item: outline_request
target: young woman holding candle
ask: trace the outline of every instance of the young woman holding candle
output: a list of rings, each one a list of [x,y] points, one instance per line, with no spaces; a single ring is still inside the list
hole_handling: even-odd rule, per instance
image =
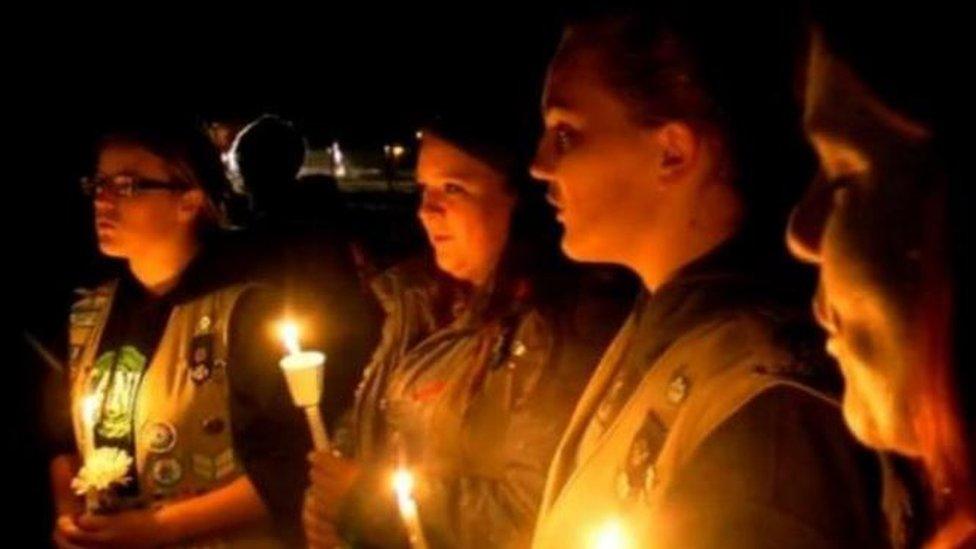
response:
[[[191,542],[225,541],[236,547],[264,547],[280,545],[282,537],[301,535],[298,520],[304,475],[289,475],[289,463],[299,469],[310,444],[301,414],[291,403],[278,367],[281,350],[265,326],[281,312],[275,296],[244,283],[229,283],[212,251],[218,232],[218,202],[225,182],[218,155],[207,139],[190,124],[153,121],[108,132],[97,144],[95,175],[83,181],[84,190],[92,196],[98,245],[102,254],[125,262],[119,276],[84,295],[71,311],[69,375],[62,393],[72,419],[63,419],[58,453],[50,463],[57,518],[52,538],[58,547],[155,546]],[[112,494],[117,509],[103,514],[85,513],[70,484],[86,454],[100,447],[119,448],[133,459],[128,482]]]
[[[788,48],[775,35],[789,14],[780,7],[661,0],[634,6],[603,2],[572,14],[550,68],[542,103],[546,130],[531,168],[545,183],[565,230],[562,247],[575,260],[620,263],[640,277],[644,287],[631,315],[603,357],[577,405],[551,467],[532,546],[540,549],[594,546],[589,541],[629,541],[625,546],[648,548],[826,547],[885,546],[885,532],[874,484],[878,471],[877,457],[859,447],[847,431],[831,395],[833,372],[803,300],[804,285],[786,259],[780,236],[788,207],[783,179],[790,169],[792,112],[777,113],[790,96]]]
[[[569,267],[561,261],[539,186],[528,181],[525,162],[530,148],[517,146],[530,134],[518,125],[467,113],[438,118],[423,128],[416,174],[422,194],[418,214],[433,249],[433,261],[411,261],[380,276],[373,285],[387,314],[382,341],[363,377],[352,418],[350,460],[324,452],[312,455],[311,485],[305,508],[306,535],[313,547],[328,547],[345,540],[356,546],[405,546],[415,507],[426,542],[432,547],[502,547],[526,545],[533,524],[549,459],[579,391],[621,312],[601,311],[583,311]],[[412,494],[394,493],[394,470],[412,475]],[[580,322],[598,319],[589,329]]]
[[[950,94],[957,89],[952,79],[959,76],[950,56],[963,53],[945,40],[956,36],[931,4],[922,10],[888,5],[883,12],[826,0],[816,4],[813,36],[806,71],[804,121],[806,133],[819,158],[820,173],[794,212],[788,234],[789,245],[797,257],[820,266],[820,285],[813,308],[828,334],[828,350],[837,358],[846,382],[843,402],[844,418],[859,440],[871,446],[904,455],[922,467],[928,503],[892,517],[902,545],[916,546],[927,541],[934,547],[970,547],[976,545],[976,383],[965,330],[971,292],[966,291],[972,242],[966,230],[973,208],[969,169],[962,170],[962,127],[951,127],[959,112]],[[922,39],[904,40],[909,33]]]

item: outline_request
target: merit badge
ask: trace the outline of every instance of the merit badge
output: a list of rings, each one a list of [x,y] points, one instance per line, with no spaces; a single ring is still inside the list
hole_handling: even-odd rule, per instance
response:
[[[209,435],[217,435],[223,432],[226,426],[226,422],[220,417],[215,416],[206,419],[202,423],[203,432]]]
[[[647,497],[649,488],[652,488],[656,481],[656,473],[654,465],[666,437],[666,429],[653,412],[648,412],[643,424],[632,440],[623,468],[623,476],[627,483],[627,497],[643,492]],[[621,478],[618,482],[618,495],[621,491],[619,485],[623,482]]]
[[[236,469],[236,464],[232,450],[230,448],[213,457],[201,454],[194,454],[192,457],[193,470],[196,475],[204,480],[213,481],[219,480],[233,473]]]
[[[197,335],[201,335],[209,332],[212,325],[211,317],[205,315],[199,318],[196,328]]]
[[[148,442],[148,448],[151,453],[162,454],[170,451],[174,448],[177,441],[177,433],[176,429],[171,423],[165,422],[154,422],[145,427],[144,434]]]
[[[163,457],[154,462],[151,466],[151,475],[154,481],[158,484],[165,487],[170,487],[175,485],[182,479],[183,473],[183,467],[177,459],[170,457]]]
[[[690,383],[686,376],[679,374],[673,377],[670,382],[667,389],[667,397],[670,403],[677,405],[681,403],[686,397],[689,391]]]
[[[211,377],[213,360],[213,334],[196,335],[190,342],[189,351],[189,374],[193,382],[198,385],[204,383]]]

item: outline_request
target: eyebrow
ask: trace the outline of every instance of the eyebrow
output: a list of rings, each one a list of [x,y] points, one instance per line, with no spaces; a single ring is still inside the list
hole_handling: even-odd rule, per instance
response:
[[[564,103],[552,103],[544,106],[543,117],[546,118],[553,116],[570,121],[577,122],[581,121],[583,117],[576,111],[570,108]]]

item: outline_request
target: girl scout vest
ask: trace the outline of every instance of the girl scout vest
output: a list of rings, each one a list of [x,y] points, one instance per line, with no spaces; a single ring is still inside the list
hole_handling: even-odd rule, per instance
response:
[[[533,549],[562,549],[591,547],[606,543],[612,546],[658,548],[653,532],[659,500],[677,474],[711,433],[759,394],[772,388],[787,386],[830,402],[829,398],[810,387],[777,374],[777,365],[790,363],[791,356],[771,343],[765,323],[745,314],[706,323],[678,340],[653,365],[610,427],[595,441],[582,440],[585,428],[612,377],[613,369],[635,328],[631,317],[608,349],[579,402],[551,466],[532,544]],[[627,539],[623,545],[598,541],[603,537]],[[656,452],[652,440],[660,441]]]
[[[133,427],[136,471],[139,489],[139,505],[157,505],[202,494],[230,483],[245,472],[234,453],[230,422],[228,368],[228,324],[237,300],[250,286],[239,284],[226,287],[173,307],[160,341],[136,392]],[[78,445],[93,433],[86,431],[82,416],[81,403],[89,388],[101,337],[111,310],[118,282],[111,282],[85,294],[71,309],[69,335],[72,420]],[[192,540],[189,547],[274,547],[279,545],[268,528],[255,526],[222,535],[220,539]]]

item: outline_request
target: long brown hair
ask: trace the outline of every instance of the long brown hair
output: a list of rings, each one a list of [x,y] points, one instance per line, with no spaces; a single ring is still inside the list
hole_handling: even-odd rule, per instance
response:
[[[976,433],[976,380],[969,355],[974,344],[962,334],[972,309],[968,287],[972,238],[968,234],[973,207],[968,182],[972,175],[958,137],[959,111],[952,95],[951,71],[943,70],[954,50],[942,40],[952,34],[947,24],[951,15],[940,12],[937,5],[928,5],[921,10],[886,4],[883,12],[868,7],[853,10],[850,3],[823,0],[812,5],[811,16],[831,52],[845,61],[883,102],[931,130],[930,157],[925,201],[921,209],[920,291],[916,321],[922,343],[916,351],[915,390],[910,404],[914,413],[912,424],[906,426],[915,436],[931,494],[931,514],[937,522],[932,547],[951,547],[976,542]],[[908,34],[919,38],[906,41]]]
[[[917,393],[913,404],[913,428],[919,447],[921,460],[928,476],[932,497],[933,513],[939,525],[932,547],[954,547],[963,539],[976,533],[976,484],[973,473],[972,386],[965,378],[960,354],[952,351],[964,343],[958,336],[959,329],[953,330],[956,287],[946,266],[948,225],[946,213],[947,189],[943,187],[928,198],[924,217],[926,224],[921,257],[923,294],[921,298],[917,331],[923,335],[917,359],[916,380]]]

